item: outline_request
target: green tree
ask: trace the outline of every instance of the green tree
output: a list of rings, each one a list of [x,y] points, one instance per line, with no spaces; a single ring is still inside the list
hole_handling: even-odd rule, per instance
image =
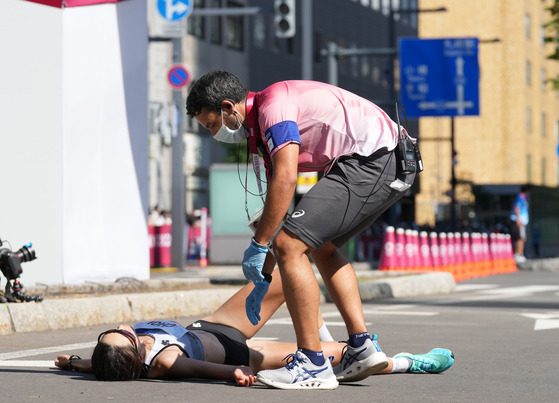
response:
[[[554,50],[552,54],[548,55],[548,59],[558,61],[559,63],[559,0],[554,0],[549,7],[546,8],[550,15],[550,20],[545,24],[548,29],[545,39],[545,43],[553,43]],[[553,78],[549,80],[552,84],[554,90],[559,91],[559,76]]]

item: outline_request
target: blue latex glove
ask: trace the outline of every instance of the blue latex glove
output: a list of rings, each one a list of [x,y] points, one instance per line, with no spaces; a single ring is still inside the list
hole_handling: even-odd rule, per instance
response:
[[[261,307],[261,303],[263,299],[268,291],[270,283],[264,281],[254,282],[255,286],[254,288],[247,298],[245,303],[246,313],[248,318],[255,327],[261,319],[260,314]]]
[[[268,251],[268,247],[263,247],[259,245],[252,238],[250,246],[245,250],[242,265],[245,278],[250,281],[256,282],[264,280],[262,273],[262,268]]]

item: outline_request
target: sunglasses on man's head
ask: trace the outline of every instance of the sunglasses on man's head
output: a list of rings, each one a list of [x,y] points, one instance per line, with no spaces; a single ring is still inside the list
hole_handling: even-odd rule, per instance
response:
[[[112,333],[117,333],[122,335],[129,339],[136,350],[138,350],[136,339],[134,334],[128,331],[121,329],[111,329],[101,333],[98,337],[98,341],[99,343],[104,335]]]

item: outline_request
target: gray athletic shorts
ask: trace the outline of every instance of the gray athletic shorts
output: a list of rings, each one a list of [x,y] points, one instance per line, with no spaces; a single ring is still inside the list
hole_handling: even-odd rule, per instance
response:
[[[402,175],[396,152],[384,149],[366,157],[355,155],[339,158],[327,175],[321,178],[302,198],[282,227],[292,233],[313,249],[317,249],[331,241],[336,247],[340,247],[353,237],[366,229],[385,211],[405,194],[390,187],[391,183],[398,179],[408,184],[413,183],[415,175]]]

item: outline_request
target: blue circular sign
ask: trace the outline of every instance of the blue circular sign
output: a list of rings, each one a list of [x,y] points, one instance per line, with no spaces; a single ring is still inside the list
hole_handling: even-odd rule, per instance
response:
[[[190,76],[187,70],[181,65],[174,65],[169,69],[167,77],[169,82],[174,89],[179,89],[187,85],[190,80]]]
[[[193,9],[191,0],[157,0],[157,9],[161,16],[166,20],[172,22],[176,22],[189,16]]]

